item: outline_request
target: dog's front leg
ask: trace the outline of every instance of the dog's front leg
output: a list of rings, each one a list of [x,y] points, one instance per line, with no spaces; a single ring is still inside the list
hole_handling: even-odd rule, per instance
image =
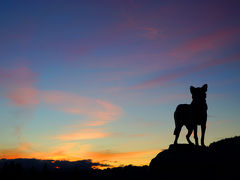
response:
[[[195,145],[199,146],[198,141],[197,128],[197,124],[194,128],[194,133]]]
[[[205,146],[204,142],[205,134],[206,127],[206,123],[205,123],[201,125],[201,145],[204,146]]]

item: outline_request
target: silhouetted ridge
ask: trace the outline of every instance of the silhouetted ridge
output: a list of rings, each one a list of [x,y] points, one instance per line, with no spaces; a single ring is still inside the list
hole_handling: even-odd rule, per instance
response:
[[[230,138],[226,138],[216,142],[211,143],[209,146],[209,148],[214,150],[218,149],[221,150],[219,149],[223,150],[224,148],[225,152],[227,150],[228,152],[228,150],[232,151],[239,150],[240,148],[240,136],[235,136],[237,137]]]
[[[152,176],[158,177],[162,179],[192,179],[193,176],[195,180],[196,179],[239,179],[240,177],[239,173],[237,173],[240,161],[240,137],[234,137],[221,140],[217,142],[212,143],[209,147],[205,147],[197,146],[186,144],[182,144],[170,145],[168,149],[161,152],[150,162],[150,169]]]

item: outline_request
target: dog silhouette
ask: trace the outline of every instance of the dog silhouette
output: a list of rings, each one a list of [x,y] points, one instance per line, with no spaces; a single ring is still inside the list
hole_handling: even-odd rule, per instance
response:
[[[190,91],[192,95],[192,100],[191,104],[179,104],[176,109],[174,113],[175,127],[174,133],[175,137],[174,144],[178,144],[177,143],[182,127],[185,125],[188,130],[188,132],[186,136],[186,138],[189,144],[194,144],[190,141],[190,137],[192,133],[193,130],[194,132],[195,145],[199,145],[198,143],[197,126],[200,125],[201,127],[201,146],[205,146],[204,142],[206,126],[207,118],[207,111],[208,107],[206,101],[206,94],[208,86],[207,84],[206,84],[201,87],[196,88],[192,86],[190,86]]]

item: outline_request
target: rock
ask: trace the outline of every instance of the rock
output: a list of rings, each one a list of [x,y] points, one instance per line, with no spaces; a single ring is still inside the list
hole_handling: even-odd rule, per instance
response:
[[[186,144],[179,144],[175,145],[170,145],[168,149],[161,152],[153,159],[152,160],[150,164],[150,169],[153,175],[168,179],[172,177],[172,178],[179,174],[179,175],[184,174],[188,174],[188,175],[196,172],[196,167],[204,165],[205,161],[204,157],[208,156],[208,148],[197,146]],[[185,178],[186,180],[186,177],[182,177]]]
[[[149,166],[151,174],[156,179],[212,179],[224,179],[239,179],[240,175],[235,172],[238,172],[237,168],[240,161],[240,137],[234,137],[236,138],[231,138],[212,143],[209,147],[205,147],[185,144],[170,145],[168,149],[161,151],[156,157],[152,159]]]

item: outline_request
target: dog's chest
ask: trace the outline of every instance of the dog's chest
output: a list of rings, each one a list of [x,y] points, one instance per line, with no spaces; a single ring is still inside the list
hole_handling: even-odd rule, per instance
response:
[[[195,105],[191,104],[190,107],[191,105],[191,110],[190,115],[191,113],[191,119],[195,120],[198,123],[196,124],[201,124],[201,122],[206,120],[207,116],[207,104],[197,105]]]

